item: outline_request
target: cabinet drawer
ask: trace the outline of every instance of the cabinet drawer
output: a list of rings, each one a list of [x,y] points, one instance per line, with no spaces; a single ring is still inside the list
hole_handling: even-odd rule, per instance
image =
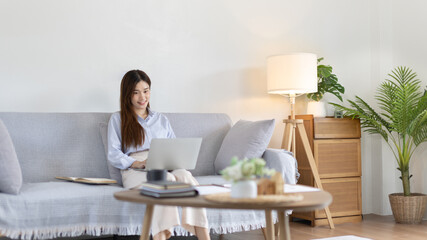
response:
[[[316,139],[323,138],[321,139],[336,138],[361,138],[360,123],[360,119],[341,118],[343,119],[333,118],[314,118],[314,138]]]
[[[361,164],[360,143],[360,139],[343,139],[341,140],[335,139],[331,140],[314,140],[314,157],[316,161],[320,178],[349,177],[357,176],[361,176]]]
[[[331,215],[334,217],[356,215],[360,215],[362,211],[361,196],[361,181],[359,176],[355,178],[348,178],[326,179],[322,180],[322,184],[325,191],[330,192],[334,200],[330,206]],[[315,212],[315,218],[327,218],[323,210],[319,210]]]

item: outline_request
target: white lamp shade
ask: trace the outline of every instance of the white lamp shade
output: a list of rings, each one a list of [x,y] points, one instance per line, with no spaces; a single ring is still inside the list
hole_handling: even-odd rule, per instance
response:
[[[273,94],[300,94],[317,92],[317,55],[310,53],[294,53],[290,54],[273,56],[267,58],[267,65],[268,93]]]

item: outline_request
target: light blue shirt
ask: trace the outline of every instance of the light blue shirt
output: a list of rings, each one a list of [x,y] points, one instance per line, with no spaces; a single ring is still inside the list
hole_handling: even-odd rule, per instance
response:
[[[145,131],[145,140],[143,144],[139,144],[137,147],[133,146],[129,146],[122,151],[122,146],[121,141],[122,137],[121,132],[121,121],[120,112],[113,113],[109,121],[108,128],[108,160],[111,164],[113,166],[119,169],[126,169],[130,167],[135,160],[135,159],[128,155],[135,152],[149,150],[151,141],[154,138],[175,138],[175,135],[167,117],[157,112],[151,111],[149,108],[149,113],[146,119],[138,116],[138,121]]]

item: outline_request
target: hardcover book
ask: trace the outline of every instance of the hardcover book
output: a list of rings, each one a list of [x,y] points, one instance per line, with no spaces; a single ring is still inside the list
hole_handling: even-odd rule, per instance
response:
[[[140,194],[152,197],[159,198],[164,198],[183,197],[191,197],[196,196],[198,195],[198,191],[193,187],[186,188],[180,189],[171,189],[167,190],[163,189],[164,190],[156,189],[147,189],[143,187],[140,191]]]
[[[157,189],[161,190],[176,189],[180,189],[193,187],[191,186],[193,185],[182,182],[172,181],[153,181],[149,182],[145,182],[141,184],[142,187],[148,189]]]

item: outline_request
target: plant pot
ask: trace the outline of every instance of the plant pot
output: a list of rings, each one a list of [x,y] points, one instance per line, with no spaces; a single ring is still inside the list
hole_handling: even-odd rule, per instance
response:
[[[325,117],[326,115],[326,105],[324,102],[310,101],[309,101],[307,105],[307,114],[313,114],[314,117]]]
[[[257,196],[257,184],[252,180],[241,180],[243,181],[238,181],[232,184],[231,191],[231,197],[234,198],[256,198]]]
[[[412,193],[411,196],[404,196],[403,193],[394,193],[389,195],[390,204],[392,209],[393,215],[397,223],[404,223],[415,224],[421,222],[426,209],[427,201],[427,195],[418,193]]]

